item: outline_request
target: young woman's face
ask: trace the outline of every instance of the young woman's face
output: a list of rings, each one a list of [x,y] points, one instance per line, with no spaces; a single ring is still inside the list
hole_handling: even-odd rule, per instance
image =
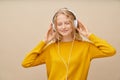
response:
[[[63,14],[61,14],[57,16],[57,29],[58,33],[60,33],[63,37],[66,36],[71,36],[73,34],[71,34],[73,30],[72,27],[72,25],[69,18],[67,18],[67,16]]]

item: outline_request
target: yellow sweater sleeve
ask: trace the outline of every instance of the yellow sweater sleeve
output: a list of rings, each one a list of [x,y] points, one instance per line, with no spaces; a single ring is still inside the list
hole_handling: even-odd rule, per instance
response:
[[[114,55],[116,52],[115,48],[113,47],[108,43],[104,40],[101,39],[93,34],[92,33],[89,37],[89,40],[92,41],[93,44],[90,44],[89,51],[92,59],[93,58],[97,58],[110,56]]]
[[[49,51],[44,49],[45,45],[44,41],[40,41],[40,42],[33,50],[28,53],[22,63],[22,66],[26,68],[29,67],[35,66],[45,63],[46,53],[49,53],[47,52]]]
[[[93,42],[92,44],[89,44],[89,48],[88,53],[89,53],[91,58],[96,58],[110,56],[114,55],[116,52],[115,48],[114,48],[109,44],[105,41],[97,37],[93,34],[92,33],[89,37],[89,40]],[[46,60],[46,58],[49,53],[49,52],[51,45],[46,47],[45,49],[45,45],[46,46],[44,42],[45,41],[41,41],[33,50],[28,53],[22,63],[22,66],[26,68],[29,67],[36,66],[42,64],[44,64]]]

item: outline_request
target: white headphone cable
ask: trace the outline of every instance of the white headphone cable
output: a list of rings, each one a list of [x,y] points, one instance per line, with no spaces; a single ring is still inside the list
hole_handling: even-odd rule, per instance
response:
[[[64,64],[66,68],[66,80],[68,80],[68,77],[69,65],[72,52],[74,43],[74,39],[73,39],[71,47],[68,58],[68,62],[65,62],[64,58],[61,56],[60,51],[60,45],[58,40],[58,54]]]

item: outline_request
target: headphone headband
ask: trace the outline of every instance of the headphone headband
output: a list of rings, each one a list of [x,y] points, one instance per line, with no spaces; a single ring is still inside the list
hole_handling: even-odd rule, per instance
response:
[[[59,10],[60,12],[60,10],[63,11],[61,10],[66,10],[70,12],[72,14],[74,18],[74,27],[77,28],[78,24],[78,23],[75,13],[73,11],[66,8],[62,8],[58,10],[53,17],[52,21],[53,27],[54,31],[55,30],[54,19],[56,16]]]

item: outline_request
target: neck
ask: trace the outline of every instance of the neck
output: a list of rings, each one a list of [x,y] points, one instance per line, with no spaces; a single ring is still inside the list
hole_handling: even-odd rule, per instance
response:
[[[71,36],[64,36],[61,41],[64,42],[68,42],[73,41],[73,37]]]

